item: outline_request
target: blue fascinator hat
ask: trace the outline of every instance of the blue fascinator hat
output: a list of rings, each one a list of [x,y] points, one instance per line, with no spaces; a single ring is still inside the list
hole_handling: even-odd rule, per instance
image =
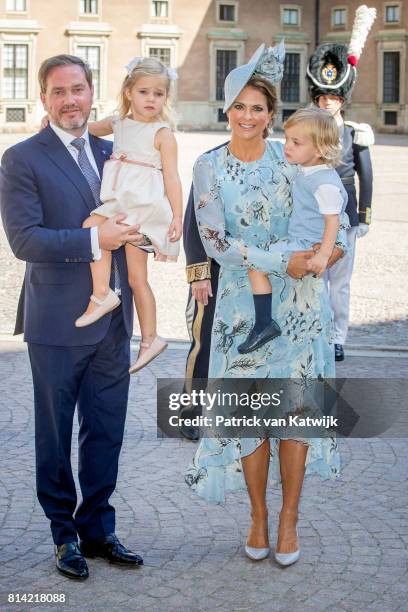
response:
[[[281,81],[283,74],[285,53],[284,40],[274,47],[268,47],[263,43],[255,52],[247,63],[234,69],[227,75],[224,86],[225,101],[223,109],[224,114],[229,109],[239,94],[253,76],[261,78],[275,85]]]

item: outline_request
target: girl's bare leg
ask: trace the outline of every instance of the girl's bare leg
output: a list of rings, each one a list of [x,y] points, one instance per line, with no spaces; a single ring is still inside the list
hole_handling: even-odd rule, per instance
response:
[[[306,458],[308,450],[308,445],[304,443],[293,440],[281,440],[279,450],[280,466],[280,470],[282,482],[282,506],[280,515],[277,546],[276,551],[280,553],[287,553],[294,552],[298,547],[298,543],[296,533],[296,527],[298,516],[298,508],[304,476]]]
[[[101,250],[102,255],[100,260],[90,263],[93,285],[93,295],[102,300],[106,297],[110,289],[109,285],[111,273],[112,256],[111,251]],[[106,221],[106,217],[95,214],[89,217],[84,221],[83,226],[85,228],[89,228],[101,225]],[[90,301],[84,314],[90,314],[97,306],[94,302]]]
[[[251,510],[252,524],[248,536],[247,542],[248,546],[256,548],[265,548],[269,546],[268,527],[268,513],[266,503],[266,493],[269,464],[269,458],[270,446],[268,438],[251,454],[241,459],[251,505]]]
[[[147,262],[148,254],[143,250],[126,243],[125,249],[128,269],[128,277],[130,286],[132,290],[142,336],[142,341],[150,345],[157,334],[156,309],[156,304],[154,295],[148,282],[147,271]],[[142,346],[138,354],[141,355],[146,349]]]

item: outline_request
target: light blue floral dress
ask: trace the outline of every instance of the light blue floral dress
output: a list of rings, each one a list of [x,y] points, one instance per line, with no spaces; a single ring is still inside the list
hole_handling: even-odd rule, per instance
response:
[[[267,140],[264,155],[257,161],[245,163],[235,158],[225,146],[201,156],[195,163],[193,181],[197,225],[207,254],[218,261],[221,265],[211,344],[209,378],[301,378],[335,377],[332,315],[323,280],[309,275],[301,280],[293,280],[285,272],[290,254],[284,251],[268,253],[268,246],[285,237],[292,208],[291,183],[297,169],[284,161],[282,143]],[[246,488],[240,459],[256,450],[264,438],[202,438],[186,475],[186,483],[200,495],[209,500],[220,502],[224,501],[226,492]],[[254,310],[252,294],[247,272],[248,267],[269,273],[273,288],[273,316],[281,328],[283,335],[249,355],[239,355],[237,348],[253,326]],[[325,479],[339,476],[339,456],[335,437],[304,439],[309,445],[306,463],[306,474],[315,473]],[[279,483],[279,439],[271,437],[270,478]],[[245,262],[240,247],[244,243],[248,248],[248,258]]]

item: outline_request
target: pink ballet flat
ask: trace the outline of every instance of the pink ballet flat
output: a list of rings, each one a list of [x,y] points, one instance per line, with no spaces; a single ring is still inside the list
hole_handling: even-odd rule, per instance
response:
[[[148,364],[167,348],[168,344],[163,340],[156,336],[149,346],[149,344],[141,341],[140,346],[147,349],[143,354],[139,356],[136,362],[130,367],[129,372],[131,374],[137,372]]]
[[[97,304],[97,308],[93,312],[89,314],[85,313],[78,318],[75,322],[75,326],[79,328],[87,326],[95,322],[101,318],[101,317],[115,309],[121,303],[120,300],[114,291],[110,289],[106,297],[102,300],[93,295],[91,295],[90,299],[93,303]]]

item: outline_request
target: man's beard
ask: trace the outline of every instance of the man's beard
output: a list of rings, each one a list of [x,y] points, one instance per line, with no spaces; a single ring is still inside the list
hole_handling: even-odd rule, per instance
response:
[[[80,115],[73,119],[68,119],[63,112],[58,116],[58,121],[57,125],[63,129],[68,130],[80,129],[86,125],[87,121],[82,111],[80,111]]]

